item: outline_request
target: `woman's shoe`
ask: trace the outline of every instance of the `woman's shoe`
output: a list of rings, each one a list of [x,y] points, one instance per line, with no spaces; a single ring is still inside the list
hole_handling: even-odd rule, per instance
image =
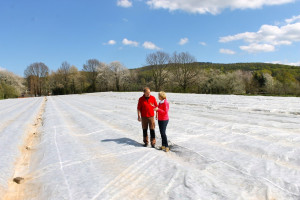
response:
[[[161,150],[165,150],[166,147],[165,146],[161,146],[159,149]]]
[[[169,147],[165,147],[165,152],[169,152],[170,148],[169,150]]]

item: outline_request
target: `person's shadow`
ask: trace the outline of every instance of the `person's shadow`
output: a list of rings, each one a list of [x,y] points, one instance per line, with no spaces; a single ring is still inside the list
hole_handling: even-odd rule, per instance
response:
[[[134,140],[133,140],[129,138],[120,138],[116,139],[109,139],[101,140],[101,142],[114,142],[118,144],[125,144],[137,147],[142,147],[142,144],[139,143]]]

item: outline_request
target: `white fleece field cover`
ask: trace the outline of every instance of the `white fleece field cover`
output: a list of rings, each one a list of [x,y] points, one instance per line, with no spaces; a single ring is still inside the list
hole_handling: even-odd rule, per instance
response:
[[[137,119],[137,108],[138,98],[144,94],[140,92],[106,92],[102,93],[2,100],[0,102],[0,199],[71,200],[116,199],[159,199],[236,200],[241,199],[300,200],[300,98],[292,97],[275,97],[219,95],[183,94],[166,93],[170,105],[169,115],[170,119],[167,129],[168,140],[172,150],[168,153],[154,148],[142,146],[142,128]],[[162,145],[158,125],[156,120],[156,132],[157,146]],[[157,98],[157,92],[150,93]]]

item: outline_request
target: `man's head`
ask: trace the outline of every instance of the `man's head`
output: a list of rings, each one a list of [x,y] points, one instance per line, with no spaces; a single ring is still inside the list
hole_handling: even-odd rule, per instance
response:
[[[143,90],[145,98],[146,97],[150,97],[150,88],[149,87],[145,87]]]

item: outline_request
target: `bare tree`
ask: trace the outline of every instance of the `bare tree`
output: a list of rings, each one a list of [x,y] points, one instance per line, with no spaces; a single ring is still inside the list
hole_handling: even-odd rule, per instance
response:
[[[83,66],[83,71],[87,72],[85,73],[88,81],[89,81],[92,92],[95,92],[96,90],[96,82],[98,74],[98,69],[100,65],[100,62],[96,59],[89,59]]]
[[[113,74],[115,85],[117,91],[120,91],[121,84],[122,84],[126,76],[128,76],[129,72],[127,68],[118,61],[114,61],[109,64],[109,67]]]
[[[148,55],[147,56],[146,61],[148,65],[151,65],[151,69],[154,82],[155,88],[156,91],[160,91],[161,89],[167,81],[168,74],[167,67],[170,60],[170,55],[164,52],[158,51],[156,53],[152,53]]]
[[[29,89],[33,95],[34,94],[35,96],[39,95],[40,96],[43,94],[47,94],[49,89],[46,84],[48,75],[49,73],[49,69],[44,63],[40,62],[37,62],[32,64],[27,67],[24,73],[27,80]]]
[[[170,62],[171,62],[171,71],[173,75],[173,81],[178,84],[178,85],[185,93],[187,90],[187,88],[191,86],[196,80],[197,74],[198,76],[198,71],[196,68],[196,59],[191,55],[187,52],[183,52],[178,54],[174,52]]]

